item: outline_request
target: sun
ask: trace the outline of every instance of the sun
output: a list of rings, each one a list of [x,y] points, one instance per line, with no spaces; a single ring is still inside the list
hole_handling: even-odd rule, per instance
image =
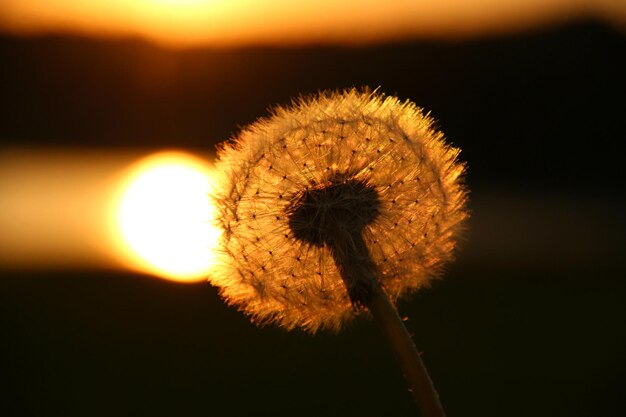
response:
[[[162,152],[147,157],[137,163],[131,170],[123,186],[116,206],[114,220],[120,243],[126,258],[131,267],[169,279],[186,282],[205,280],[214,260],[213,252],[220,233],[212,225],[214,210],[208,197],[211,185],[211,177],[210,168],[207,163],[189,154],[180,152]]]

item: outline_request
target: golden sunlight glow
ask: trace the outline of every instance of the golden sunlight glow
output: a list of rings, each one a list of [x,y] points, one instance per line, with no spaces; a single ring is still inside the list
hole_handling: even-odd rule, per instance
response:
[[[184,282],[205,280],[212,261],[212,253],[218,234],[211,224],[213,212],[207,194],[210,185],[210,165],[203,160],[184,152],[160,152],[147,156],[143,150],[83,150],[72,148],[0,149],[0,263],[0,268],[29,270],[108,269],[130,269],[163,278]]]
[[[375,42],[410,36],[458,37],[510,31],[580,16],[597,16],[623,25],[626,20],[626,3],[614,0],[477,0],[473,1],[459,0],[319,0],[313,1],[269,0],[97,0],[86,1],[66,0],[45,1],[35,0],[1,0],[0,5],[0,29],[18,33],[32,33],[54,31],[82,32],[97,35],[139,35],[171,46],[182,46],[203,44],[232,45],[267,43],[289,44],[318,42],[351,43]]]
[[[109,224],[110,206],[126,168],[140,157],[142,153],[101,150],[82,150],[73,148],[42,148],[0,149],[0,264],[0,268],[35,270],[76,269],[108,269],[121,267],[120,256]]]
[[[187,7],[200,6],[204,4],[208,4],[213,2],[210,0],[153,0],[149,3],[153,3],[155,5],[162,5],[170,7]]]
[[[210,174],[208,165],[201,160],[188,154],[179,152],[162,152],[148,157],[140,161],[133,167],[117,201],[114,220],[118,231],[121,245],[126,248],[131,267],[153,273],[160,276],[178,281],[192,282],[205,279],[213,261],[211,252],[214,248],[219,234],[212,224],[213,211],[208,198],[210,183]]]

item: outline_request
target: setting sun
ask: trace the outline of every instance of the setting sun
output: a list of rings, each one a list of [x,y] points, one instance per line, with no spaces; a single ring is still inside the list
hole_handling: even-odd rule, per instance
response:
[[[115,214],[115,221],[122,245],[126,248],[130,262],[135,269],[146,270],[157,275],[178,281],[196,281],[205,279],[212,262],[211,251],[218,237],[218,233],[211,223],[213,210],[207,197],[210,185],[210,175],[208,167],[203,161],[188,154],[177,152],[164,152],[147,157],[136,164],[123,187]]]

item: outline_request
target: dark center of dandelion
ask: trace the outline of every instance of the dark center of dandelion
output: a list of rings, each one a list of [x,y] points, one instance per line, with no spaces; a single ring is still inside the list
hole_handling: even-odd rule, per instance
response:
[[[378,284],[376,280],[377,272],[363,238],[363,228],[374,221],[379,214],[381,205],[376,190],[370,185],[347,174],[336,174],[324,182],[308,188],[295,195],[287,209],[287,217],[289,221],[289,227],[295,238],[316,246],[325,246],[329,248],[353,304],[357,309],[368,305]]]
[[[378,194],[374,187],[348,174],[344,173],[334,175],[324,182],[301,191],[292,198],[287,210],[288,223],[293,235],[297,239],[319,247],[328,246],[346,287],[348,294],[356,309],[369,305],[372,295],[378,287],[376,267],[372,261],[362,235],[364,227],[374,221],[380,213],[381,205]]]
[[[324,183],[312,187],[299,193],[293,198],[288,210],[289,226],[295,238],[317,246],[321,246],[332,243],[338,235],[360,236],[364,227],[374,221],[379,214],[380,206],[378,194],[374,188],[363,181],[352,178],[345,174],[337,174]]]

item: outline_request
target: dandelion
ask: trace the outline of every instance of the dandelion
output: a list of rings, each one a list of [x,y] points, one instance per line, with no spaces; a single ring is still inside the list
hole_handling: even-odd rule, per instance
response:
[[[259,120],[241,132],[237,139],[219,149],[216,170],[221,178],[213,194],[222,233],[219,267],[210,279],[228,303],[236,306],[259,324],[276,323],[288,329],[299,328],[312,333],[321,328],[336,330],[359,314],[370,311],[379,322],[392,339],[404,331],[409,344],[404,349],[415,349],[400,320],[392,303],[429,283],[451,258],[461,224],[467,215],[465,210],[466,192],[461,180],[464,166],[457,162],[458,150],[445,144],[441,133],[434,129],[432,120],[413,104],[367,91],[350,90],[300,99],[288,108],[276,108],[271,118]]]

